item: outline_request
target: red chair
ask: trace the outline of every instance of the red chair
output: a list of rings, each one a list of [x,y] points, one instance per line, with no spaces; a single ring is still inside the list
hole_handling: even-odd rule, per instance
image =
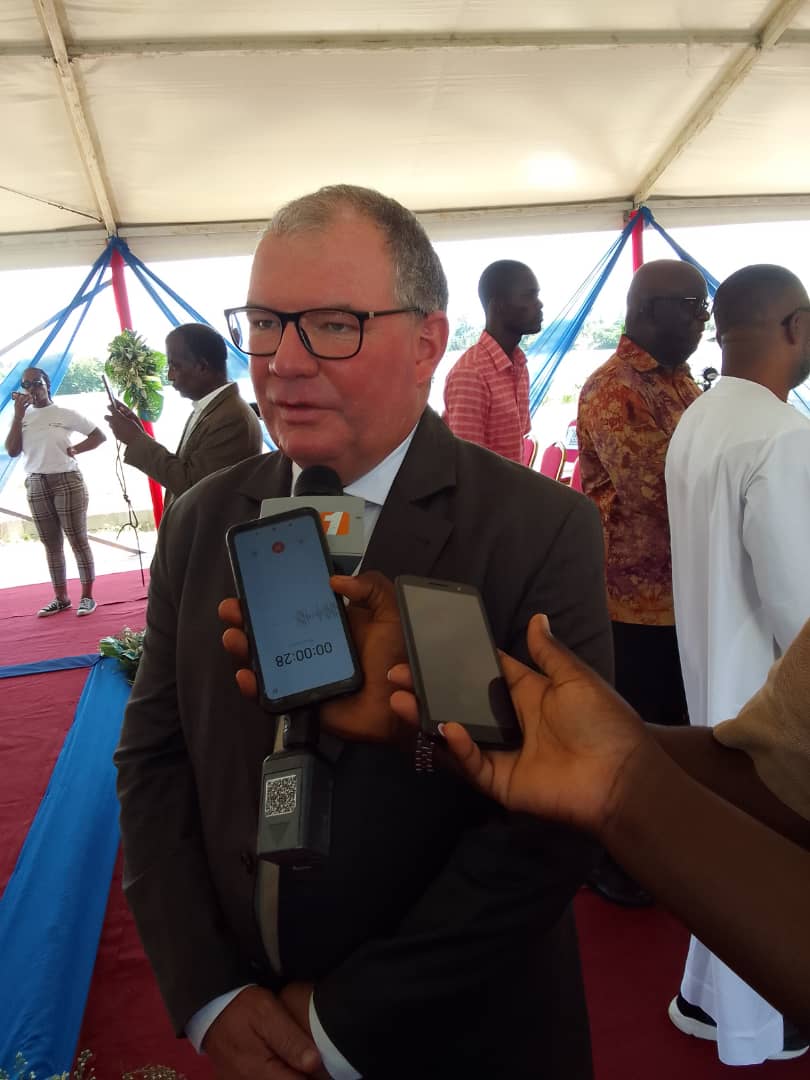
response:
[[[575,490],[582,492],[583,491],[581,477],[581,472],[580,459],[578,455],[574,465],[570,480],[570,487]]]
[[[555,480],[559,480],[565,463],[565,449],[561,442],[555,442],[547,447],[543,453],[539,468],[540,473]]]
[[[538,449],[538,445],[536,440],[529,436],[523,437],[522,452],[522,463],[525,467],[532,468],[535,461]]]

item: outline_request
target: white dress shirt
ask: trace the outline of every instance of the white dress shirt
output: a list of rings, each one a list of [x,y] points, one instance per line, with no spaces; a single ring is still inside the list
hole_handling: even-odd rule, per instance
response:
[[[366,548],[394,481],[415,433],[415,426],[405,440],[374,468],[344,489],[345,493],[365,499],[364,520]],[[313,996],[309,1003],[309,1020],[313,1039],[320,1053],[325,1068],[333,1080],[361,1080],[361,1074],[350,1064],[331,1040],[322,1025],[315,1009]],[[247,989],[248,984],[232,990],[214,999],[195,1013],[186,1025],[186,1034],[197,1051],[201,1052],[202,1042],[209,1028],[217,1017],[243,989]],[[291,489],[303,469],[293,461]],[[184,439],[189,435],[187,429]]]
[[[232,384],[227,382],[213,391],[192,403],[192,411],[185,425],[178,449],[179,452],[188,439],[191,433],[199,421],[201,415],[204,410],[214,399],[228,388]]]

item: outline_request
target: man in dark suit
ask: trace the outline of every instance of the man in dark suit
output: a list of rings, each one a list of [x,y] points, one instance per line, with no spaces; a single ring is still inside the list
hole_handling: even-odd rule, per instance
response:
[[[377,1077],[586,1078],[591,1076],[589,1034],[570,902],[592,858],[587,840],[569,829],[504,813],[445,770],[420,775],[403,747],[360,741],[333,744],[334,790],[331,857],[321,868],[302,871],[256,863],[255,842],[261,762],[274,748],[274,720],[238,693],[216,615],[217,602],[235,591],[222,537],[228,525],[258,516],[262,499],[290,494],[293,469],[320,463],[335,468],[348,492],[365,498],[367,546],[363,568],[472,582],[480,587],[498,645],[526,660],[525,630],[532,613],[544,610],[559,637],[604,676],[613,674],[598,514],[586,498],[454,436],[426,405],[431,378],[447,344],[447,285],[439,261],[417,219],[397,203],[365,189],[341,185],[298,200],[277,212],[255,254],[247,308],[230,313],[233,338],[249,353],[257,400],[280,453],[243,463],[202,482],[165,517],[153,566],[144,653],[117,752],[127,895],[174,1024],[210,1056],[220,1077]]]
[[[146,433],[136,415],[119,401],[116,410],[110,408],[106,419],[116,438],[126,445],[124,461],[142,471],[166,488],[165,506],[205,476],[261,452],[262,446],[261,426],[254,412],[240,396],[237,385],[228,381],[226,344],[221,335],[205,324],[186,324],[176,328],[166,337],[167,376],[177,392],[191,400],[193,407],[176,452],[172,452]]]

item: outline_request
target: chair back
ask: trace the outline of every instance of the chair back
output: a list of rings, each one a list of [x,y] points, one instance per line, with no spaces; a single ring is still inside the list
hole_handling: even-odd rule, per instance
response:
[[[556,442],[547,447],[543,453],[540,464],[539,471],[542,475],[550,477],[555,480],[559,481],[565,461],[565,449],[562,443]]]
[[[583,492],[581,474],[580,457],[577,456],[570,479],[570,485],[572,489]]]
[[[522,446],[522,464],[529,468],[533,467],[537,454],[538,448],[538,444],[536,440],[529,436],[524,436]]]

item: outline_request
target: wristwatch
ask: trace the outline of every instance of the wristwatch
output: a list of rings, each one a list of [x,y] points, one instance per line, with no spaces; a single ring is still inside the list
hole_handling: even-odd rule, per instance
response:
[[[417,734],[415,748],[415,768],[418,773],[434,773],[434,756],[435,742],[421,731]]]

